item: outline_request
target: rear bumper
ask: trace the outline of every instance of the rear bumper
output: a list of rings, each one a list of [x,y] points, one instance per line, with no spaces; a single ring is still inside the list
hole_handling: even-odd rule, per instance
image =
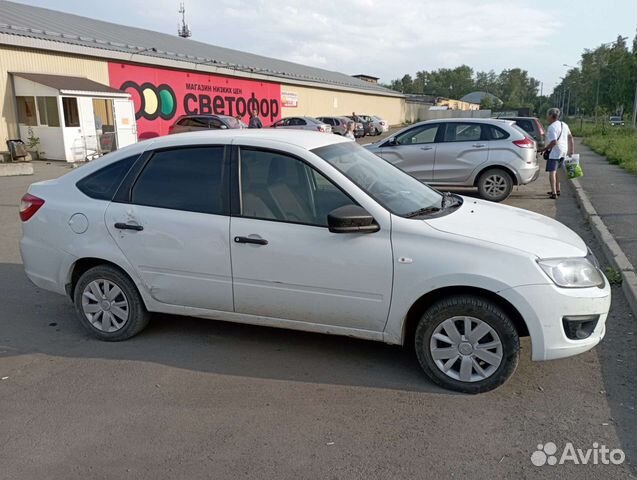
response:
[[[41,241],[31,239],[23,236],[20,242],[20,249],[26,276],[33,284],[42,289],[65,295],[66,293],[65,286],[66,278],[72,264],[76,261],[76,257],[67,253],[54,248]]]
[[[540,172],[540,168],[538,163],[531,164],[526,164],[524,168],[518,169],[518,181],[519,185],[525,185],[533,182],[538,179]]]

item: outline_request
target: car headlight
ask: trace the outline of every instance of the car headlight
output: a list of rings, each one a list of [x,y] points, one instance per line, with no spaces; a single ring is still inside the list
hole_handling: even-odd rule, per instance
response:
[[[558,286],[568,288],[602,287],[605,283],[604,278],[597,265],[597,261],[593,255],[589,253],[589,257],[571,258],[543,259],[538,260],[538,264],[542,269],[553,281]]]

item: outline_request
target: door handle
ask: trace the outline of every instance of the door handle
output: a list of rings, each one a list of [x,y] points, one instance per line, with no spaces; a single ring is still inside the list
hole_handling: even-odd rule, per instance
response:
[[[472,146],[477,148],[481,148],[486,146],[487,145],[483,144],[475,143],[477,144],[473,144]]]
[[[432,150],[433,147],[420,147],[422,151],[423,150],[425,151]]]
[[[141,231],[145,228],[143,226],[135,224],[131,224],[119,222],[118,222],[113,225],[117,229],[126,230]]]
[[[255,244],[258,245],[267,245],[268,241],[264,239],[260,238],[256,238],[241,236],[235,236],[234,239],[235,243]]]

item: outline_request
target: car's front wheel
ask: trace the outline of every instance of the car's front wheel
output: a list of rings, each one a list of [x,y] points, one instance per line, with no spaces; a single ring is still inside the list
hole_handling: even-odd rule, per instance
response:
[[[513,186],[513,179],[509,173],[502,169],[496,168],[488,170],[481,175],[478,181],[478,188],[480,196],[484,199],[496,202],[500,202],[506,199],[511,193]]]
[[[144,305],[141,297],[136,287],[130,278],[121,271],[109,265],[100,265],[90,269],[81,275],[74,289],[74,301],[76,312],[81,323],[88,331],[101,340],[110,341],[119,341],[127,339],[141,332],[148,323],[150,315]]]
[[[508,315],[495,303],[479,296],[469,295],[455,295],[440,300],[429,307],[422,316],[415,332],[415,349],[420,364],[427,375],[437,384],[445,388],[465,393],[480,393],[492,390],[502,385],[514,372],[518,364],[520,343],[516,329]]]

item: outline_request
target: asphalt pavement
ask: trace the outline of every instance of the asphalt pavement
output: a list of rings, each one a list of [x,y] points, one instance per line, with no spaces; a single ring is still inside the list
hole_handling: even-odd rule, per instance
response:
[[[143,334],[122,343],[103,343],[88,336],[78,324],[67,299],[35,288],[24,276],[18,246],[20,223],[17,213],[19,200],[30,182],[58,176],[68,171],[66,165],[35,163],[35,177],[0,178],[0,479],[173,479],[274,478],[278,479],[553,478],[635,478],[636,453],[635,372],[636,365],[635,322],[620,289],[615,288],[605,341],[581,356],[551,362],[531,362],[529,340],[523,341],[519,367],[508,383],[498,390],[475,397],[443,391],[424,377],[411,350],[367,341],[174,316],[156,316]],[[547,199],[548,181],[544,174],[533,185],[516,188],[507,203],[555,217],[579,233],[601,257],[600,250],[567,184],[559,201]],[[587,449],[594,443],[624,450],[627,458],[623,465],[576,465],[534,466],[529,458],[539,445],[547,442]]]

